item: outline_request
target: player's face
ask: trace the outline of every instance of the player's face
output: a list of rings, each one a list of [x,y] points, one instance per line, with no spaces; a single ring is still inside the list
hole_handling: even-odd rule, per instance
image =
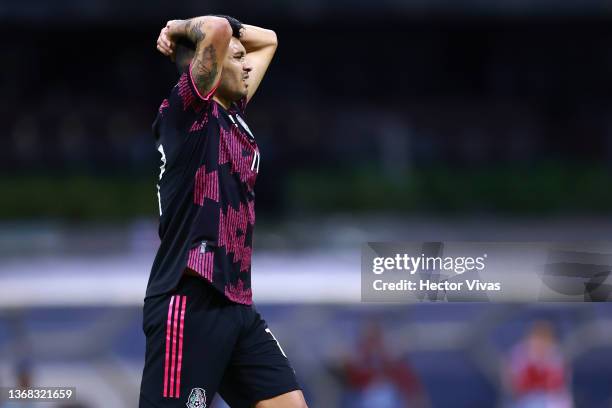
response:
[[[246,50],[239,40],[232,36],[229,46],[227,55],[223,65],[223,69],[219,89],[228,100],[236,101],[247,95],[248,89],[248,81],[249,73],[252,69],[246,59]]]

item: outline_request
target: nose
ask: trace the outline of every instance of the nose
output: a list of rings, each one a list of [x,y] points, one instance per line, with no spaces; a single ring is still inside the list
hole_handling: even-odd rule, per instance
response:
[[[243,70],[248,73],[248,72],[252,71],[253,68],[252,67],[250,64],[245,63],[243,66]]]

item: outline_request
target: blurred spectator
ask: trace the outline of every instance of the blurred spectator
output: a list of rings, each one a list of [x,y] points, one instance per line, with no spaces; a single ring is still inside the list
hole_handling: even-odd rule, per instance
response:
[[[365,326],[358,343],[356,352],[342,363],[338,373],[347,391],[347,400],[341,406],[356,408],[375,407],[379,408],[424,407],[428,406],[420,380],[404,360],[393,357],[387,350],[382,329],[376,322],[371,322]]]
[[[33,386],[31,364],[27,361],[22,361],[17,364],[16,370],[16,384],[6,384],[6,386],[13,387],[13,386],[18,389],[24,389],[29,388]],[[34,408],[35,404],[31,402],[17,401],[9,401],[0,406],[0,408]]]
[[[504,373],[506,385],[510,394],[511,401],[509,406],[517,408],[572,408],[573,404],[569,387],[570,369],[566,362],[558,343],[552,325],[546,321],[540,321],[535,323],[525,337],[512,351]]]

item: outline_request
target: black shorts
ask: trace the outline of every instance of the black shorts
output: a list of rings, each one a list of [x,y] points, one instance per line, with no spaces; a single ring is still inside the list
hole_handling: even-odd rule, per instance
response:
[[[295,377],[295,373],[281,347],[254,306],[241,305],[228,300],[208,283],[197,277],[183,276],[177,288],[171,293],[145,299],[142,327],[146,336],[146,356],[141,386],[139,408],[163,407],[198,408],[209,407],[217,391],[232,408],[252,407],[256,403],[300,388]]]

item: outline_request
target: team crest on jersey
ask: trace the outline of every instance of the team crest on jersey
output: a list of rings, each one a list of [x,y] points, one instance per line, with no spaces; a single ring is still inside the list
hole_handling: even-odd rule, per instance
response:
[[[187,405],[186,403],[187,408],[206,408],[206,394],[204,389],[200,388],[193,388],[188,398]]]

